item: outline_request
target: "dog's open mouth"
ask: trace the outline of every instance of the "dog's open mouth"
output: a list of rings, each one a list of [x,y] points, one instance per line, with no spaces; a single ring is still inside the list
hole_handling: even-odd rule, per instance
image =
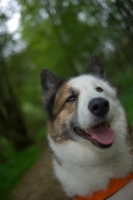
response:
[[[111,129],[108,122],[103,122],[95,126],[90,128],[91,129],[84,130],[78,127],[74,127],[74,130],[76,134],[83,138],[87,140],[89,140],[95,145],[101,148],[106,148],[110,147],[113,143],[115,138],[115,134],[114,130]]]

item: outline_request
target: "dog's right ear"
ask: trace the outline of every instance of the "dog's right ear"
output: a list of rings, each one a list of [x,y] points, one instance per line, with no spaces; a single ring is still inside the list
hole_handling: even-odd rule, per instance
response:
[[[106,74],[103,67],[102,63],[100,59],[97,55],[93,55],[91,58],[88,68],[86,69],[86,73],[88,73],[103,79],[106,79]]]
[[[58,77],[48,70],[46,69],[42,69],[41,74],[41,81],[42,91],[44,99],[45,106],[46,105],[47,105],[49,100],[54,96],[57,90],[64,81],[64,80],[59,77]]]

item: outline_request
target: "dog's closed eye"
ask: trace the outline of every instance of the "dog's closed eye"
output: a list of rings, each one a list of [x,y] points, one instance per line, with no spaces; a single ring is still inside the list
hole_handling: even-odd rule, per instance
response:
[[[77,96],[78,95],[72,95],[65,101],[68,102],[72,102],[76,100]]]

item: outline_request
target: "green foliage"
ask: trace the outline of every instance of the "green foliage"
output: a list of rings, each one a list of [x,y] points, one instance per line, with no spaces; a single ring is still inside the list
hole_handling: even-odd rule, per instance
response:
[[[42,140],[46,135],[47,133],[47,128],[45,128],[47,127],[43,128],[39,131],[37,133],[35,136],[35,139],[38,141]]]
[[[36,0],[26,2],[26,6],[23,0],[21,14],[22,12],[22,34],[23,38],[28,44],[27,49],[35,63],[39,63],[42,67],[45,63],[45,66],[60,75],[64,76],[75,75],[76,73],[83,72],[87,64],[89,59],[92,54],[97,53],[102,56],[111,69],[113,65],[113,67],[120,69],[120,65],[123,64],[124,57],[128,57],[129,61],[124,61],[125,62],[130,62],[132,63],[130,55],[132,54],[131,44],[130,46],[129,30],[122,32],[122,24],[125,23],[121,14],[117,9],[117,5],[113,2],[107,1],[103,1],[105,2],[91,0],[89,1],[83,1],[78,0],[74,1],[64,0],[59,1],[55,0],[51,2],[47,1],[43,1],[39,2]],[[123,51],[125,46],[128,47],[128,53]],[[32,38],[28,36],[32,34]],[[124,3],[123,7],[126,5]]]
[[[122,90],[122,91],[120,95],[120,99],[126,111],[127,117],[132,126],[133,126],[133,112],[132,107],[133,109],[133,103],[131,95],[133,94],[133,87],[132,80],[128,81],[127,81],[123,89]]]
[[[16,153],[16,151],[14,149],[12,144],[4,137],[0,137],[0,151],[4,159],[7,160],[14,156]]]
[[[35,146],[31,146],[22,151],[12,158],[12,159],[0,166],[0,199],[3,200],[7,197],[9,192],[18,182],[25,173],[26,171],[30,169],[30,168],[36,161],[39,157],[40,153],[41,153],[42,149],[40,146],[34,145]]]

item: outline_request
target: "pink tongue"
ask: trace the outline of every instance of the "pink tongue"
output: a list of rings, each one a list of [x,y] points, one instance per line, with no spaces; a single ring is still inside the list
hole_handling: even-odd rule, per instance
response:
[[[104,145],[108,145],[112,144],[115,138],[115,134],[114,130],[113,130],[108,127],[104,125],[99,125],[99,126],[91,128],[90,131],[90,132],[92,139],[94,139],[98,141],[100,143]]]

